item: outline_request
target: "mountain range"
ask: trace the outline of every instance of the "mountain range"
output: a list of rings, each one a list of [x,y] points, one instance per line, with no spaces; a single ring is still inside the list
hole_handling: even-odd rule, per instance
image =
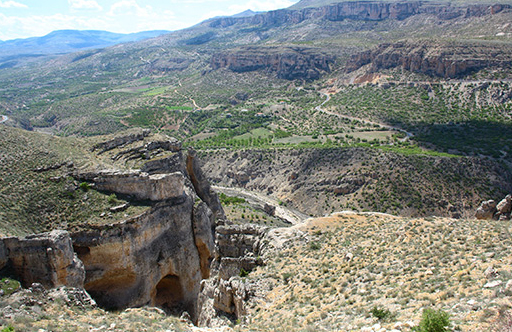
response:
[[[3,61],[15,59],[19,57],[34,57],[46,55],[52,55],[69,53],[84,50],[96,48],[103,48],[122,43],[133,42],[155,37],[170,32],[163,30],[146,31],[126,34],[97,30],[58,30],[41,37],[34,37],[23,39],[17,39],[4,41],[0,41],[0,57]]]

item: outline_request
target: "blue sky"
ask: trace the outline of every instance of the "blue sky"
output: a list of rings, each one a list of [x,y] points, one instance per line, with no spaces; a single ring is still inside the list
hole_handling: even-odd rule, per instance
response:
[[[188,27],[211,17],[225,15],[232,15],[248,9],[259,11],[273,10],[290,6],[299,0],[151,0],[17,0],[0,0],[0,40],[5,40],[38,36],[42,36],[54,30],[68,29],[91,30],[105,30],[113,32],[125,33],[149,30],[176,30]]]

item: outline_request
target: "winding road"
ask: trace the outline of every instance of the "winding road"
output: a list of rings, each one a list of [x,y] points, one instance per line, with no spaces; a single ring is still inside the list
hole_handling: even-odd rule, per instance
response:
[[[9,117],[4,115],[0,115],[2,118],[0,121],[0,123],[2,123],[6,122],[9,118]]]
[[[331,98],[329,94],[325,93],[320,93],[327,98],[319,105],[315,107],[315,111],[316,110],[323,113],[341,118],[358,121],[366,124],[373,125],[377,125],[386,129],[401,132],[407,136],[404,138],[400,141],[404,141],[414,136],[412,133],[408,132],[403,129],[396,127],[386,125],[368,120],[358,118],[333,112],[322,108],[322,106],[329,102]]]
[[[215,191],[223,193],[229,196],[234,196],[243,198],[247,200],[249,204],[253,204],[262,206],[262,207],[266,204],[276,207],[275,216],[288,222],[294,225],[301,223],[310,217],[294,209],[279,205],[279,202],[271,197],[258,193],[239,188],[232,188],[217,186],[211,186]]]

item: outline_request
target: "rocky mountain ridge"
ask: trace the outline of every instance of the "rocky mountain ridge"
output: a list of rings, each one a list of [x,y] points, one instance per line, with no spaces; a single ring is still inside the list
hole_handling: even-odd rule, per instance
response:
[[[317,19],[321,18],[333,21],[340,21],[348,19],[354,20],[377,21],[388,19],[393,19],[402,20],[411,16],[421,14],[432,14],[443,20],[448,20],[460,17],[476,17],[485,15],[498,13],[504,10],[509,10],[512,6],[505,4],[475,4],[456,6],[449,4],[441,4],[417,1],[399,2],[355,1],[350,1],[312,8],[306,8],[298,10],[283,9],[241,18],[229,17],[216,19],[207,23],[211,27],[228,27],[234,25],[257,25],[261,27],[267,27],[291,23],[296,24],[309,19]]]

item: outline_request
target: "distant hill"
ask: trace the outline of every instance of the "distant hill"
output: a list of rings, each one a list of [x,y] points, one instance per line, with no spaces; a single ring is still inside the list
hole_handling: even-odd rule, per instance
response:
[[[125,34],[96,30],[58,30],[41,37],[34,37],[23,39],[17,39],[0,42],[0,57],[15,57],[21,55],[25,56],[30,55],[45,55],[69,53],[89,49],[106,47],[122,43],[138,41],[159,36],[170,32],[163,30],[147,31],[135,33]]]

